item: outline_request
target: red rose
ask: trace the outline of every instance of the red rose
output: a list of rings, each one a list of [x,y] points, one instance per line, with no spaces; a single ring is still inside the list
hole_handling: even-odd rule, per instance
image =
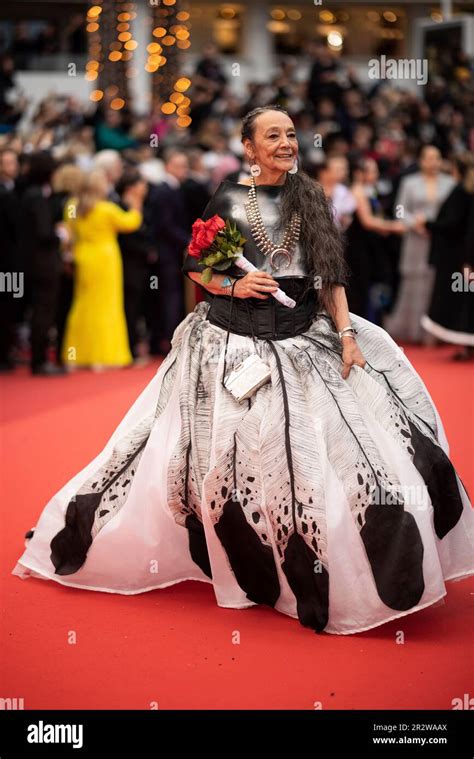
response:
[[[218,232],[225,227],[225,221],[217,215],[215,215],[207,220],[197,219],[192,226],[192,239],[188,247],[188,253],[193,257],[199,258],[202,250],[209,248],[212,244]]]
[[[194,242],[193,244],[192,240],[188,247],[188,254],[192,257],[200,258],[200,254],[201,252],[199,248],[195,247]]]
[[[209,219],[207,223],[208,223],[210,228],[216,231],[216,233],[225,227],[225,222],[219,215],[215,214],[214,216]]]

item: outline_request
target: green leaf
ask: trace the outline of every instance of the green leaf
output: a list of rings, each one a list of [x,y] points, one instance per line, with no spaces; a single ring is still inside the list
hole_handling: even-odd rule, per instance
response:
[[[212,278],[212,268],[208,267],[203,272],[201,276],[201,277],[203,284],[209,284]]]

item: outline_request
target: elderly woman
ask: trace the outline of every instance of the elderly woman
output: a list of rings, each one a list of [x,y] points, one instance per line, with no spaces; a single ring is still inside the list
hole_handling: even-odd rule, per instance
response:
[[[212,583],[219,606],[238,609],[265,603],[316,631],[344,634],[365,630],[431,605],[447,594],[444,581],[473,574],[473,518],[468,496],[448,457],[448,446],[439,415],[419,375],[385,331],[348,311],[344,288],[346,280],[341,240],[322,188],[296,169],[298,146],[294,126],[286,111],[274,106],[252,110],[243,120],[242,139],[253,176],[246,182],[222,181],[206,209],[204,218],[218,214],[235,222],[246,239],[244,255],[258,269],[245,274],[237,267],[214,273],[202,300],[176,329],[169,354],[98,456],[50,500],[12,573],[52,579],[69,586],[121,593],[139,593],[191,579]],[[268,369],[268,379],[240,403],[231,390],[229,372],[254,353]],[[182,268],[190,278],[202,284],[198,261],[188,254]],[[294,309],[282,304],[273,296],[279,288],[296,301]]]

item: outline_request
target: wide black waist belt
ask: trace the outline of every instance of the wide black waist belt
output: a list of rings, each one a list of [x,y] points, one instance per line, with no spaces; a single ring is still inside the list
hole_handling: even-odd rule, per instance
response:
[[[284,306],[271,296],[267,299],[249,298],[244,299],[234,297],[231,310],[231,296],[221,295],[214,295],[206,318],[213,324],[225,330],[241,335],[251,336],[252,334],[261,339],[283,340],[305,332],[310,326],[315,316],[315,312],[318,301],[316,291],[311,289],[304,292],[306,284],[304,280],[294,280],[290,282],[288,278],[280,278],[280,286],[282,290],[296,301],[296,306],[291,308]]]

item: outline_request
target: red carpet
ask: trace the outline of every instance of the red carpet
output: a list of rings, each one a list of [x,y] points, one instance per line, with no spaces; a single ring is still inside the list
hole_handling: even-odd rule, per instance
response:
[[[52,379],[30,377],[24,370],[2,379],[3,421],[2,431],[3,495],[1,502],[1,597],[2,601],[1,660],[1,697],[24,698],[24,709],[149,709],[153,701],[162,709],[226,708],[275,709],[313,709],[319,701],[324,709],[451,709],[452,699],[468,693],[473,673],[469,647],[472,627],[473,578],[447,584],[448,594],[439,605],[354,636],[316,635],[293,619],[262,606],[240,611],[218,608],[210,585],[188,582],[138,595],[125,596],[66,588],[56,583],[34,579],[23,581],[9,574],[23,550],[23,533],[34,525],[47,500],[103,447],[115,426],[158,368],[155,364],[145,369],[108,372],[100,375],[84,373]],[[453,348],[407,349],[407,354],[426,383],[441,414],[451,446],[451,459],[473,498],[474,367],[449,362]],[[397,645],[396,633],[403,630],[406,643]],[[240,632],[240,645],[233,644],[234,631]],[[67,643],[72,630],[76,635],[76,644]]]

